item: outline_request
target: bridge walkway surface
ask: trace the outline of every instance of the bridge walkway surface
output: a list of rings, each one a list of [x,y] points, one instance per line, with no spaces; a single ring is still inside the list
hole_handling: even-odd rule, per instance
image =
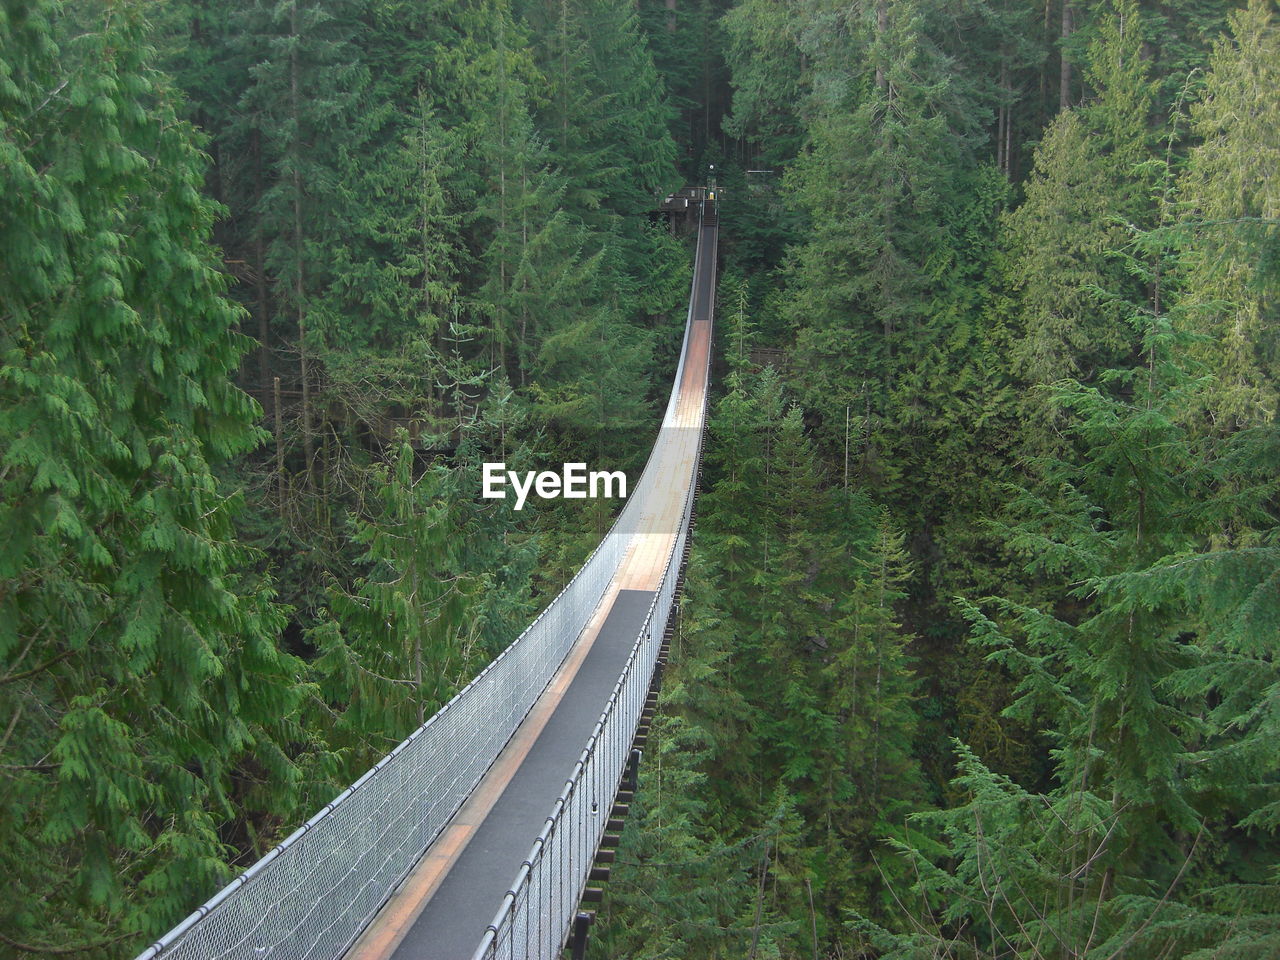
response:
[[[676,542],[687,492],[694,483],[704,416],[714,292],[717,227],[713,218],[701,226],[681,376],[644,475],[629,496],[640,500],[629,547],[595,611],[546,688],[481,781],[347,954],[347,960],[465,960],[471,958],[545,823],[617,681],[660,584]],[[607,818],[613,796],[601,799],[598,816]]]

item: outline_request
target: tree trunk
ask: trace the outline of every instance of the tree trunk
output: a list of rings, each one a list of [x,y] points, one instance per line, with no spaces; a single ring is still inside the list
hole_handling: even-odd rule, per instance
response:
[[[875,77],[876,88],[882,90],[887,90],[887,79],[884,67],[883,48],[884,36],[887,31],[887,0],[878,0],[876,8],[876,33],[880,48],[877,59]]]
[[[1047,101],[1049,81],[1048,72],[1048,56],[1040,62],[1039,70],[1037,130],[1046,126],[1047,117]],[[1044,0],[1042,25],[1043,29],[1043,42],[1046,48],[1050,45],[1052,34],[1052,0]]]
[[[879,136],[884,164],[881,176],[882,196],[880,215],[882,231],[881,257],[890,257],[894,227],[894,187],[891,163],[887,162],[892,155],[894,147],[893,139],[887,128],[888,117],[892,112],[893,91],[887,77],[886,65],[887,55],[886,51],[888,23],[887,0],[877,0],[876,13],[876,62],[875,81],[877,89],[883,92],[886,104],[886,116],[880,127]],[[888,353],[892,356],[895,326],[887,305],[883,304],[882,327]],[[886,295],[889,282],[887,272],[881,279],[881,293]]]
[[[517,361],[520,372],[520,383],[523,388],[526,384],[527,350],[526,340],[529,315],[528,306],[528,280],[526,276],[521,278],[520,325],[520,340]],[[528,243],[528,202],[522,204],[521,215],[521,248],[522,260],[527,255]],[[526,170],[522,165],[521,174],[521,196],[527,198],[529,190]]]
[[[309,482],[313,479],[314,461],[314,443],[311,427],[310,376],[306,337],[306,317],[303,246],[304,238],[302,211],[302,188],[298,157],[301,151],[300,141],[300,119],[297,48],[297,4],[295,0],[290,9],[290,26],[293,45],[290,55],[290,92],[291,116],[294,128],[293,150],[295,154],[292,173],[293,185],[293,241],[295,253],[295,293],[302,401],[301,420],[305,467],[304,471]]]
[[[429,314],[433,312],[433,304],[430,286],[433,273],[431,258],[431,215],[428,185],[428,140],[429,134],[427,118],[428,105],[425,90],[420,80],[417,91],[420,125],[419,176],[422,195],[421,220],[421,249],[423,268],[422,280],[423,306]]]
[[[286,491],[286,480],[284,464],[283,420],[280,397],[281,393],[280,378],[276,376],[273,380],[273,400],[276,468],[279,500],[278,508],[282,519],[285,513]]]
[[[1012,180],[1015,175],[1015,170],[1011,160],[1012,150],[1012,114],[1013,104],[1010,104],[1006,109],[1005,142],[1004,156],[1005,158],[1005,173]]]
[[[498,37],[499,67],[499,135],[500,149],[499,172],[499,221],[498,236],[502,238],[499,260],[499,286],[502,303],[494,312],[494,326],[490,349],[490,367],[496,366],[500,361],[505,369],[505,352],[502,345],[503,335],[502,324],[507,302],[507,251],[505,247],[507,240],[507,195],[506,184],[509,155],[507,133],[507,114],[508,100],[504,21],[500,21]]]
[[[258,351],[259,377],[259,390],[267,407],[265,400],[271,380],[269,344],[269,295],[266,275],[265,252],[261,228],[254,227],[254,279],[256,296],[259,346]],[[261,141],[260,131],[255,127],[250,138],[253,161],[256,198],[260,204],[264,192]],[[270,414],[278,420],[280,413],[278,406],[278,378],[277,389],[271,402],[276,406]]]
[[[998,114],[996,145],[997,149],[997,168],[1007,176],[1009,171],[1008,151],[1008,129],[1011,111],[1008,103],[1002,101]],[[1007,95],[1009,87],[1007,52],[1002,52],[999,87],[1002,93]]]
[[[1064,0],[1062,12],[1060,56],[1060,75],[1059,79],[1060,93],[1059,110],[1067,109],[1071,104],[1070,91],[1072,75],[1072,66],[1067,54],[1065,45],[1073,31],[1074,8],[1069,0]]]

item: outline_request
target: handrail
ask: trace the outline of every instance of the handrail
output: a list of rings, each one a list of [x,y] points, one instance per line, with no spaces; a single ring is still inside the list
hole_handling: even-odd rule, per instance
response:
[[[516,639],[433,716],[288,837],[139,955],[137,960],[205,960],[235,957],[270,957],[279,960],[333,960],[348,949],[480,781],[555,674],[615,575],[632,537],[626,527],[658,452],[656,444],[632,493],[610,529],[569,583]],[[676,408],[692,323],[688,324],[664,425]],[[687,524],[688,494],[682,524]]]

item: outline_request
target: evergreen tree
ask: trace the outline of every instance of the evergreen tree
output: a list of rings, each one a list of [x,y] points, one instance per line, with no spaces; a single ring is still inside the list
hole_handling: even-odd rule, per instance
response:
[[[1189,328],[1206,338],[1198,351],[1217,380],[1205,393],[1206,413],[1218,429],[1229,430],[1265,422],[1274,417],[1280,372],[1277,368],[1277,341],[1271,316],[1274,311],[1279,246],[1276,226],[1280,195],[1270,174],[1280,154],[1280,104],[1275,96],[1280,36],[1271,7],[1253,2],[1231,18],[1232,35],[1215,46],[1202,98],[1192,109],[1192,131],[1197,141],[1179,187],[1189,233],[1183,263]]]
[[[1042,795],[992,771],[967,749],[961,749],[961,804],[922,821],[939,848],[918,840],[899,845],[914,865],[915,893],[929,917],[925,936],[891,937],[900,957],[947,943],[948,949],[998,956],[1001,950],[1044,956],[1049,943],[1081,957],[1159,954],[1191,956],[1211,947],[1225,956],[1251,956],[1268,944],[1270,882],[1256,884],[1247,865],[1214,863],[1212,821],[1239,822],[1267,791],[1239,760],[1251,752],[1228,730],[1240,717],[1241,699],[1225,712],[1203,710],[1206,683],[1230,662],[1218,639],[1239,614],[1240,598],[1209,606],[1187,585],[1240,559],[1199,554],[1218,532],[1240,522],[1267,522],[1257,509],[1266,489],[1249,482],[1238,457],[1187,426],[1206,381],[1185,374],[1186,339],[1174,334],[1168,317],[1154,312],[1133,324],[1142,330],[1146,369],[1108,372],[1095,388],[1073,383],[1058,389],[1069,437],[1080,442],[1081,462],[1045,459],[1042,488],[1020,493],[1012,502],[1011,544],[1040,578],[1065,582],[1053,610],[1002,600],[997,607],[1018,623],[1016,633],[1001,627],[976,606],[965,605],[977,641],[991,651],[988,658],[1019,676],[1019,697],[1008,713],[1039,723],[1053,741],[1053,786]],[[1270,681],[1259,677],[1244,697],[1256,696]],[[1196,628],[1206,633],[1204,646],[1192,645]],[[1246,899],[1249,920],[1235,924]],[[1196,757],[1196,744],[1215,745]]]
[[[910,566],[901,533],[896,531],[886,510],[877,511],[863,497],[849,497],[843,512],[843,532],[854,569],[845,575],[853,582],[836,596],[829,637],[833,649],[825,668],[830,708],[839,725],[839,769],[843,775],[838,807],[828,819],[827,830],[840,838],[829,854],[828,876],[829,900],[841,906],[874,904],[871,893],[880,893],[872,852],[881,837],[898,832],[896,824],[918,797],[917,766],[911,751],[917,710],[913,701],[913,680],[905,636],[894,609],[905,598]],[[846,862],[846,874],[838,868]]]
[[[732,114],[725,119],[725,128],[731,135],[750,140],[760,154],[761,164],[773,164],[791,160],[799,153],[804,141],[804,128],[798,111],[806,91],[805,56],[796,33],[802,24],[787,4],[771,0],[747,0],[732,6],[721,19],[721,27],[727,35],[726,53],[734,90]]]
[[[552,0],[546,3],[529,3],[528,18],[541,45],[540,67],[546,83],[544,125],[551,154],[566,177],[568,202],[593,227],[611,229],[633,238],[639,231],[613,219],[619,215],[632,219],[651,206],[657,192],[672,185],[674,146],[667,129],[667,105],[653,59],[641,35],[634,4],[609,0]]]
[[[719,477],[704,495],[700,511],[707,519],[710,554],[721,569],[721,592],[733,611],[747,610],[754,588],[752,572],[767,561],[770,545],[757,501],[770,463],[770,445],[764,426],[782,414],[781,387],[771,367],[758,377],[746,381],[739,373],[730,374],[730,392],[717,403],[709,423],[708,462]]]
[[[742,956],[749,952],[753,934],[770,948],[774,937],[755,918],[758,879],[752,874],[762,862],[769,827],[741,840],[726,839],[726,829],[738,802],[731,785],[751,773],[752,729],[746,718],[751,709],[736,689],[734,646],[699,548],[694,550],[687,581],[690,593],[683,603],[680,624],[640,773],[640,785],[630,814],[637,819],[624,833],[603,922],[592,935],[588,948],[602,955],[712,957]]]
[[[306,687],[297,682],[298,664],[274,643],[282,619],[268,583],[252,573],[257,558],[231,539],[237,499],[219,487],[210,465],[258,444],[256,405],[230,382],[245,348],[209,236],[216,206],[200,195],[206,164],[199,136],[176,116],[180,99],[158,70],[141,4],[9,4],[0,20],[4,80],[0,85],[5,269],[0,274],[0,439],[0,529],[5,544],[0,569],[0,742],[6,786],[0,794],[0,855],[10,892],[0,905],[0,943],[29,952],[72,950],[102,957],[169,927],[229,876],[232,857],[271,842],[294,813],[302,773],[291,756],[308,741],[295,719]]]
[[[1155,87],[1142,54],[1142,23],[1135,3],[1122,0],[1104,20],[1098,39],[1090,49],[1088,79],[1099,92],[1097,100],[1057,115],[1036,151],[1035,170],[1026,186],[1026,201],[1007,216],[1006,225],[1012,245],[1009,282],[1020,293],[1024,334],[1013,345],[1014,368],[1030,384],[1047,385],[1069,377],[1089,382],[1103,370],[1125,361],[1129,340],[1124,313],[1115,306],[1116,301],[1101,302],[1099,293],[1133,299],[1137,292],[1113,253],[1125,244],[1130,226],[1151,227],[1155,220],[1154,185],[1148,160],[1155,142],[1150,121]]]
[[[988,283],[983,256],[990,247],[991,215],[1005,201],[1003,177],[975,160],[984,136],[977,120],[984,108],[980,90],[957,73],[939,41],[950,25],[945,11],[928,3],[887,3],[854,13],[830,13],[813,27],[814,93],[809,149],[789,171],[789,184],[813,220],[807,241],[793,250],[788,265],[789,301],[784,309],[795,333],[799,396],[820,420],[820,442],[832,459],[848,450],[851,473],[922,523],[929,509],[918,493],[922,475],[937,476],[945,489],[974,454],[973,447],[956,448],[958,423],[967,427],[982,415],[955,384],[978,386],[988,378],[991,356],[983,357],[985,332],[975,328],[974,316]]]
[[[337,241],[341,152],[361,151],[368,135],[362,98],[369,80],[359,54],[360,12],[358,2],[325,3],[291,0],[279,5],[250,4],[236,38],[253,45],[265,36],[265,49],[249,70],[250,82],[239,99],[242,115],[251,118],[264,155],[266,185],[256,212],[266,237],[264,266],[276,281],[277,325],[297,356],[296,381],[301,400],[297,412],[302,451],[301,472],[307,487],[321,477],[324,466],[317,458],[318,420],[313,398],[320,378],[314,360],[329,339],[332,321],[315,307],[331,276],[330,255]],[[330,135],[334,129],[344,131],[341,140]]]
[[[374,749],[361,757],[352,772],[356,775],[440,708],[476,668],[479,648],[474,612],[481,579],[468,573],[463,563],[467,540],[458,487],[460,477],[439,465],[414,478],[414,447],[403,441],[393,470],[381,465],[374,469],[373,487],[380,490],[380,510],[371,523],[358,521],[354,540],[366,548],[368,575],[359,582],[354,596],[335,589],[332,604],[336,620],[320,631],[318,672],[335,676],[325,691],[328,702],[341,705],[341,724],[357,735],[375,736]]]

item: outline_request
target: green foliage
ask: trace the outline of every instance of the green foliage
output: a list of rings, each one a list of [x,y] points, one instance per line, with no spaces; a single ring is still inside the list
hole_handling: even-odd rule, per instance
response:
[[[679,955],[791,955],[803,945],[834,943],[844,909],[878,903],[883,888],[867,854],[883,833],[913,807],[919,790],[918,768],[910,753],[915,724],[914,683],[907,636],[893,611],[910,574],[901,536],[885,511],[863,496],[833,488],[820,467],[797,406],[786,402],[777,376],[734,359],[728,394],[717,403],[711,423],[710,483],[701,502],[695,565],[699,572],[687,621],[688,660],[666,695],[672,715],[659,729],[661,771],[685,792],[671,794],[667,779],[645,815],[658,831],[638,842],[636,885],[658,899],[660,917],[680,919],[673,930],[650,932],[642,956]],[[626,920],[626,931],[610,924],[607,941],[633,955],[639,933],[651,930],[632,895],[620,892],[617,909]],[[730,357],[745,355],[750,325],[740,312],[731,333]],[[653,880],[649,860],[684,862],[666,880]]]
[[[16,894],[0,901],[0,944],[107,956],[170,924],[429,714],[513,636],[588,550],[607,513],[548,509],[531,521],[474,498],[477,464],[495,457],[530,467],[569,453],[628,468],[639,459],[680,338],[688,245],[646,221],[655,198],[715,160],[727,226],[720,315],[728,377],[710,424],[705,499],[676,659],[600,944],[617,956],[1251,957],[1276,953],[1277,544],[1276,539],[1276,31],[1272,6],[1197,0],[1168,4],[774,0],[440,0],[90,2],[9,0],[0,13],[0,747],[0,864]]]
[[[1058,583],[1053,610],[1001,599],[995,606],[1018,626],[1010,632],[973,604],[961,605],[989,659],[1019,679],[1008,714],[1039,725],[1052,740],[1053,784],[1041,794],[991,772],[969,749],[961,747],[961,804],[920,821],[941,848],[899,843],[917,878],[912,886],[929,935],[890,939],[904,957],[925,945],[973,955],[1052,955],[1047,943],[1082,957],[1153,954],[1251,956],[1267,950],[1274,877],[1260,877],[1250,859],[1230,854],[1235,831],[1251,828],[1270,859],[1275,798],[1269,777],[1253,765],[1256,731],[1269,724],[1270,669],[1260,666],[1237,697],[1210,679],[1230,675],[1250,647],[1222,642],[1251,633],[1249,608],[1261,584],[1254,573],[1228,588],[1221,571],[1249,564],[1237,551],[1212,548],[1225,531],[1271,526],[1264,506],[1273,495],[1268,450],[1253,439],[1223,442],[1190,427],[1208,379],[1187,376],[1188,343],[1165,315],[1134,317],[1147,367],[1107,371],[1094,387],[1072,382],[1055,390],[1071,460],[1048,456],[1037,461],[1038,486],[1013,493],[1005,535],[1029,574],[1045,584]],[[1237,925],[1231,910],[1244,888],[1258,896],[1247,923]],[[1227,710],[1205,709],[1220,697],[1234,701]],[[1254,724],[1240,723],[1245,699]],[[1208,583],[1228,594],[1211,600]]]
[[[749,708],[736,689],[731,638],[699,552],[695,551],[687,581],[696,601],[685,603],[660,698],[660,705],[640,771],[640,784],[608,894],[607,917],[591,936],[591,950],[601,956],[668,957],[732,957],[746,955],[754,939],[768,957],[779,920],[774,909],[757,918],[758,877],[770,839],[779,829],[775,818],[767,819],[760,833],[735,841],[726,839],[726,827],[738,815],[725,793],[726,773],[744,773],[751,768],[752,729],[743,720]]]
[[[1263,3],[1229,16],[1229,4],[951,5],[924,2],[770,4],[751,0],[729,6],[720,24],[736,100],[725,126],[743,163],[785,166],[781,192],[730,173],[751,237],[733,252],[720,303],[728,387],[712,418],[699,538],[715,587],[701,611],[733,640],[707,689],[731,679],[743,725],[732,760],[696,756],[698,816],[724,845],[755,839],[780,793],[801,816],[794,866],[773,904],[793,927],[767,928],[781,956],[972,957],[1264,956],[1273,950],[1275,858],[1274,675],[1274,345],[1269,331],[1275,258],[1270,189],[1273,11]],[[790,242],[780,277],[776,257],[761,217]],[[1060,56],[1066,59],[1066,108],[1053,117]],[[700,941],[707,956],[736,939],[739,927],[724,920],[723,941]],[[992,596],[948,610],[939,597]],[[929,795],[941,808],[903,821]],[[961,743],[951,761],[941,756],[946,736]]]
[[[1184,265],[1188,304],[1187,326],[1205,338],[1198,351],[1217,380],[1205,394],[1206,414],[1222,430],[1268,422],[1276,413],[1277,345],[1272,321],[1277,284],[1277,193],[1269,173],[1279,152],[1275,88],[1280,36],[1271,7],[1254,2],[1231,17],[1232,36],[1222,38],[1215,47],[1201,99],[1192,109],[1192,131],[1197,141],[1178,189],[1186,209],[1183,226],[1186,233]]]
[[[737,137],[747,137],[760,145],[762,162],[769,164],[790,160],[798,154],[804,141],[803,127],[797,110],[806,89],[803,57],[795,34],[801,22],[793,16],[787,4],[773,0],[747,0],[730,7],[720,22],[726,36],[725,51],[734,90],[732,115],[725,119],[726,131]]]
[[[327,701],[342,713],[338,727],[379,738],[373,755],[359,757],[363,768],[435,713],[475,667],[478,625],[471,613],[481,583],[467,573],[460,556],[467,542],[455,490],[459,480],[440,465],[415,478],[413,446],[403,442],[393,472],[385,466],[375,467],[372,485],[380,491],[378,511],[372,522],[358,522],[353,540],[366,549],[361,561],[370,571],[357,582],[355,596],[336,589],[331,601],[335,620],[319,629],[317,671],[334,679],[321,687]]]
[[[1012,246],[1009,285],[1020,293],[1024,331],[1012,346],[1015,371],[1029,384],[1048,385],[1068,377],[1090,382],[1100,371],[1126,362],[1129,339],[1123,310],[1099,295],[1099,291],[1133,298],[1134,285],[1116,254],[1133,226],[1151,227],[1156,213],[1150,158],[1155,141],[1150,123],[1155,86],[1142,55],[1142,21],[1135,4],[1123,1],[1105,19],[1089,53],[1089,78],[1099,94],[1096,100],[1058,114],[1036,150],[1034,172],[1025,187],[1026,199],[1005,221]]]
[[[0,682],[3,864],[20,892],[0,906],[0,943],[109,953],[109,942],[159,933],[304,817],[438,705],[526,625],[534,563],[550,558],[537,588],[553,592],[592,517],[544,516],[555,536],[539,541],[474,494],[480,460],[586,448],[621,460],[643,449],[635,435],[649,419],[655,343],[673,338],[687,287],[687,249],[644,223],[652,192],[671,186],[674,151],[663,92],[628,4],[586,3],[564,49],[588,48],[561,92],[584,96],[550,134],[555,74],[541,71],[558,38],[504,0],[433,4],[339,0],[65,4],[13,2],[0,12],[4,264],[0,284],[3,570]],[[192,98],[185,101],[156,67],[163,61]],[[275,602],[272,573],[288,606]]]
[[[0,570],[0,743],[5,787],[0,793],[0,858],[11,894],[0,905],[1,942],[106,955],[110,944],[157,934],[191,909],[191,890],[211,890],[228,876],[232,848],[219,828],[230,819],[268,843],[295,812],[304,771],[293,758],[308,737],[295,720],[304,693],[298,663],[274,644],[283,619],[254,553],[231,539],[238,498],[220,487],[211,465],[258,443],[257,408],[229,379],[246,347],[209,237],[217,206],[200,194],[206,164],[198,134],[175,116],[176,93],[157,69],[141,4],[9,4],[0,20],[0,45],[5,51],[0,103],[4,270],[0,277],[0,459],[0,525],[4,547]]]

